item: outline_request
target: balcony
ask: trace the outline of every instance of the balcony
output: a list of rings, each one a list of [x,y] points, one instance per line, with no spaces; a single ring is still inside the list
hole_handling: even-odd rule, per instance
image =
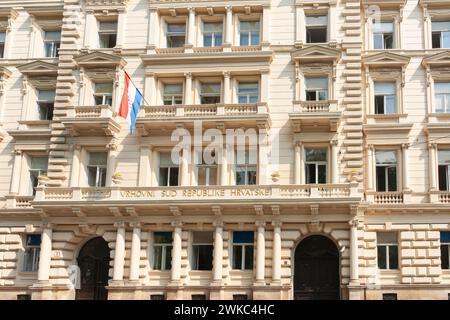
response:
[[[366,195],[366,199],[368,203],[382,205],[389,205],[402,204],[408,202],[406,198],[410,195],[406,195],[402,192],[367,192]]]
[[[446,204],[450,204],[450,191],[430,191],[430,203]]]
[[[180,124],[187,128],[193,128],[195,120],[201,120],[203,128],[218,128],[216,127],[235,128],[248,127],[255,128],[261,126],[270,126],[269,110],[266,103],[259,103],[255,104],[215,104],[193,105],[175,105],[153,106],[144,106],[136,122],[136,127],[144,137],[152,132],[170,131],[176,129]]]
[[[336,132],[341,114],[341,113],[337,108],[337,101],[333,100],[328,100],[326,101],[294,101],[294,112],[289,114],[290,119],[294,128],[294,132],[311,131],[325,131]]]
[[[99,105],[95,106],[78,106],[72,109],[69,109],[67,113],[67,117],[61,121],[69,131],[72,136],[88,136],[97,135],[114,136],[119,132],[121,128],[119,124],[115,119],[112,107],[108,105]]]

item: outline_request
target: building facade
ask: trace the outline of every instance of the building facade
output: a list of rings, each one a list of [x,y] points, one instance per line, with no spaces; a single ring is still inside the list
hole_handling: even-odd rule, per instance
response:
[[[0,299],[449,299],[450,293],[450,0],[243,0],[239,1],[191,0],[2,0],[0,6]],[[126,73],[144,96],[134,130],[118,115]],[[172,150],[182,142],[178,159],[172,158]],[[207,162],[207,153],[216,160]]]

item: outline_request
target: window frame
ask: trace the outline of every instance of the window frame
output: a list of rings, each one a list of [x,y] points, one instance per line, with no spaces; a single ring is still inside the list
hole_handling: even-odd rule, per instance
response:
[[[261,45],[262,29],[263,24],[262,20],[262,16],[261,14],[249,15],[243,15],[239,14],[237,15],[236,16],[236,27],[237,35],[236,39],[238,39],[238,46],[245,46],[243,47],[252,46],[259,46]],[[246,31],[247,33],[248,38],[248,42],[245,44],[242,43],[242,32],[241,23],[244,22],[258,22],[259,24],[259,31],[253,30]],[[252,44],[252,38],[253,32],[257,32],[258,40],[256,44]]]
[[[325,13],[323,12],[320,12],[316,13],[306,13],[305,16],[305,43],[310,45],[317,44],[321,44],[328,43],[330,39],[329,40],[330,35],[329,24],[330,21],[329,12]],[[324,25],[325,27],[325,42],[314,42],[308,41],[309,37],[308,32],[310,30],[320,30],[324,29]],[[308,17],[326,17],[326,25],[321,24],[313,25],[308,26],[307,22],[306,22]]]
[[[200,16],[199,18],[201,22],[201,46],[207,48],[218,48],[223,47],[224,42],[225,40],[224,35],[225,37],[225,29],[224,16],[212,16],[214,17],[206,16]],[[218,46],[216,43],[216,33],[218,36],[219,32],[206,32],[205,29],[205,24],[220,24],[222,25],[222,29],[220,32],[221,40],[221,42]],[[205,39],[206,35],[211,33],[211,46],[206,46],[205,43]]]
[[[400,176],[399,174],[401,169],[400,164],[401,157],[399,157],[399,150],[395,148],[383,149],[385,148],[376,148],[374,151],[375,178],[374,180],[375,186],[375,192],[398,192],[401,190],[401,186],[399,182],[400,180]],[[393,152],[396,158],[396,162],[395,166],[388,164],[377,164],[377,152]],[[384,168],[385,182],[385,191],[379,191],[378,182],[377,167]],[[396,190],[389,190],[389,168],[395,168],[395,172]]]
[[[108,152],[104,151],[91,150],[93,151],[88,151],[88,155],[86,167],[87,179],[87,183],[89,187],[97,188],[101,188],[106,186],[107,174],[108,156]],[[106,154],[106,161],[104,165],[96,165],[90,164],[91,158],[91,154],[94,153],[102,153]],[[90,168],[95,168],[95,181],[94,185],[90,185],[89,183],[90,179]],[[102,171],[103,169],[104,171],[105,181],[103,181],[101,177],[103,176]]]
[[[440,158],[439,156],[440,152],[449,152],[450,154],[450,148],[438,148],[437,151],[438,170],[437,174],[438,178],[438,185],[439,191],[450,191],[450,163],[442,163]],[[440,173],[441,167],[446,167],[446,178],[445,185],[446,183],[446,188],[441,188],[441,184]]]
[[[433,49],[437,49],[446,50],[450,49],[450,39],[449,42],[449,46],[447,47],[444,46],[444,38],[443,34],[446,33],[448,33],[448,37],[450,38],[450,28],[449,29],[444,31],[444,30],[433,31],[433,23],[436,22],[444,22],[449,24],[450,27],[450,17],[446,19],[431,19],[430,23],[431,25],[430,32],[431,30],[431,48]],[[437,33],[439,33],[440,37],[440,46],[438,47],[434,47],[433,45],[433,41],[434,35]]]
[[[444,270],[450,270],[450,231],[446,230],[444,231],[440,231],[440,241],[441,261],[441,269]],[[445,261],[444,262],[442,252],[445,250],[447,250],[447,261]],[[443,234],[441,233],[445,233],[449,234],[447,235],[449,239],[447,240],[443,240]]]
[[[56,94],[56,90],[49,90],[37,89],[36,98],[36,102],[38,109],[38,114],[39,120],[44,121],[53,121],[54,105]],[[48,92],[52,91],[53,93],[53,100],[43,100],[39,99],[39,96],[41,91],[48,91]],[[40,109],[42,108],[45,107],[46,111],[46,115],[45,119],[41,119],[41,114]],[[45,106],[41,106],[42,103]],[[51,115],[51,117],[48,116]]]
[[[388,21],[384,20],[386,21],[380,21],[381,24],[385,24],[388,23],[392,24],[392,33],[380,32],[375,32],[374,28],[375,24],[372,24],[372,48],[375,50],[388,50],[395,49],[395,39],[396,25],[395,21]],[[382,42],[382,48],[375,48],[375,39],[376,35],[381,35]],[[386,35],[390,35],[392,43],[391,44],[391,48],[386,48]]]
[[[214,236],[213,231],[192,231],[191,251],[191,255],[190,263],[192,272],[193,271],[208,271],[206,272],[212,271],[213,267],[213,260],[214,240]],[[211,264],[209,269],[200,269],[199,261],[200,259],[200,250],[195,251],[195,247],[211,247],[210,258],[211,256]],[[210,233],[211,235],[211,242],[200,242],[196,243],[195,240],[195,234],[197,233]],[[198,254],[196,257],[196,253]]]
[[[399,111],[398,102],[398,97],[397,84],[396,82],[388,81],[374,81],[373,84],[374,91],[373,96],[374,114],[377,115],[390,115],[399,114],[398,109]],[[391,94],[376,94],[376,90],[377,84],[393,84],[394,86],[395,91],[393,95]],[[394,112],[390,113],[387,112],[387,97],[391,97],[392,95],[394,98]],[[383,113],[377,113],[377,97],[383,97]]]
[[[43,176],[47,175],[48,169],[48,159],[49,159],[48,155],[37,155],[31,154],[33,155],[27,155],[29,164],[28,167],[29,184],[32,192],[32,196],[35,196],[36,192],[36,188],[39,184],[39,176]],[[35,159],[38,158],[47,159],[46,163],[47,163],[46,167],[45,169],[39,168],[33,168],[32,163],[33,163],[33,159]]]
[[[43,30],[43,38],[44,56],[48,58],[55,58],[59,56],[59,50],[61,42],[61,30]],[[55,32],[59,33],[59,40],[46,40],[46,36],[48,32],[50,32],[55,33]],[[51,54],[48,53],[47,46],[49,44],[51,44]]]
[[[330,101],[330,80],[328,76],[313,76],[308,75],[304,76],[304,101],[308,102],[312,102],[317,101],[315,102],[324,101]],[[310,79],[319,79],[326,80],[327,86],[326,91],[322,88],[308,88],[307,84],[307,80]],[[315,94],[315,100],[308,100],[308,92],[314,92]],[[325,92],[326,94],[326,99],[320,99],[320,93],[322,93]]]
[[[116,15],[115,19],[105,20],[101,20],[97,19],[97,27],[98,47],[100,49],[111,49],[116,47],[117,45],[118,31],[118,18]],[[101,30],[101,24],[104,23],[115,23],[116,25],[116,29],[114,30],[111,29],[107,30]],[[108,46],[106,47],[102,46],[102,36],[108,36]],[[114,38],[114,46],[109,46],[111,43],[111,39],[112,35]]]
[[[329,148],[324,146],[306,146],[303,148],[303,152],[304,166],[302,170],[304,170],[305,183],[308,184],[325,184],[329,183],[330,171],[329,165],[328,164],[330,159]],[[306,155],[307,149],[321,149],[326,151],[326,160],[324,161],[307,161],[306,159]],[[307,167],[310,163],[315,165],[315,172],[316,182],[314,183],[308,182],[308,172]],[[319,180],[319,166],[321,165],[325,165],[325,177],[326,181],[322,183],[319,183],[318,178]]]
[[[250,164],[250,151],[248,147],[246,147],[245,152],[245,158],[244,163],[238,164],[238,152],[237,147],[234,151],[234,170],[235,184],[236,186],[241,185],[245,186],[252,185],[258,185],[258,156],[259,158],[258,150],[256,150],[256,159],[255,164]],[[238,184],[238,175],[240,172],[244,172],[245,179],[243,184]],[[250,183],[249,176],[250,172],[255,172],[255,179],[254,183]]]
[[[258,103],[260,100],[260,80],[250,81],[241,80],[237,79],[236,82],[236,91],[237,103],[242,104],[251,104]],[[250,102],[251,98],[255,96],[254,94],[243,94],[239,92],[240,90],[240,85],[242,84],[256,84],[256,101],[254,102]],[[245,97],[246,101],[247,102],[241,102],[239,101],[241,97]]]
[[[41,234],[34,233],[24,234],[24,249],[21,266],[21,272],[28,273],[33,273],[38,272],[39,264],[40,253],[42,240]],[[28,242],[28,237],[32,237],[30,236],[39,236],[41,241],[39,245],[33,245],[31,246],[27,244]],[[32,253],[31,262],[32,260],[31,266],[31,270],[26,269],[29,249],[31,249]]]
[[[172,252],[173,244],[173,233],[169,231],[157,231],[153,232],[152,255],[153,259],[152,260],[152,264],[151,266],[152,270],[161,271],[170,271],[172,266],[171,265]],[[171,235],[171,242],[167,243],[161,242],[156,242],[156,234],[158,233],[170,233]],[[156,268],[156,262],[157,264],[156,257],[157,257],[156,252],[156,248],[161,248],[161,255],[160,268]],[[169,261],[168,256],[169,254],[170,259]],[[166,265],[169,264],[169,266]]]
[[[255,252],[255,239],[254,232],[253,230],[249,230],[247,231],[233,231],[232,236],[231,242],[232,254],[232,261],[231,266],[232,270],[249,271],[253,270],[254,266]],[[253,238],[253,242],[235,242],[234,239],[234,233],[236,232],[245,232],[252,233]],[[247,266],[245,262],[246,262],[246,250],[247,246],[252,248],[252,253],[251,266]],[[240,264],[241,268],[236,268],[235,251],[237,247],[241,248]]]
[[[163,30],[164,34],[163,38],[164,38],[166,48],[185,48],[183,47],[187,44],[188,30],[188,17],[186,16],[181,16],[175,18],[169,17],[165,17],[163,21],[164,21],[164,26]],[[169,46],[170,43],[169,38],[174,37],[179,37],[181,36],[181,32],[179,32],[169,31],[169,25],[184,25],[184,41],[183,45],[179,46]]]
[[[174,164],[172,161],[171,164],[163,165],[162,167],[161,162],[161,154],[171,154],[171,150],[160,150],[162,151],[158,151],[158,155],[157,170],[158,168],[157,175],[157,180],[158,186],[162,187],[166,187],[179,186],[181,181],[181,179],[180,164]],[[170,185],[170,176],[172,168],[176,168],[178,173],[178,179],[177,185]],[[161,169],[163,168],[167,168],[167,175],[166,180],[167,178],[167,183],[166,185],[162,185],[161,176]]]
[[[435,97],[437,96],[436,89],[436,84],[439,83],[444,83],[449,85],[450,88],[450,79],[446,80],[436,79],[437,80],[433,80],[433,100],[432,109],[435,113],[439,113],[446,114],[450,113],[450,90],[441,94],[445,96],[446,103],[443,110],[437,109],[437,103],[438,99]]]
[[[162,81],[161,84],[161,93],[162,105],[168,105],[166,106],[173,105],[182,105],[184,102],[184,90],[185,90],[183,82],[167,81]],[[176,103],[177,99],[176,97],[179,96],[176,94],[165,94],[166,86],[170,86],[173,85],[177,85],[181,86],[180,103]],[[171,98],[171,104],[165,104],[167,96]]]
[[[93,91],[92,96],[93,94],[94,105],[97,106],[107,105],[111,107],[113,106],[114,98],[114,84],[113,82],[105,81],[95,81],[97,82],[92,82]],[[97,84],[111,84],[111,93],[98,93],[97,90]],[[101,98],[102,99],[102,103],[101,104],[97,104],[96,100],[97,98]],[[108,100],[110,100],[110,104],[109,105]]]
[[[223,99],[223,83],[222,79],[216,78],[200,78],[198,79],[197,80],[197,90],[198,104],[206,105],[211,104],[222,103]],[[202,103],[202,99],[205,98],[217,97],[217,94],[203,93],[203,85],[209,85],[207,84],[214,85],[218,85],[220,86],[218,94],[218,102],[212,103]]]
[[[377,232],[377,240],[376,244],[377,250],[377,266],[378,270],[387,271],[396,271],[400,270],[400,253],[399,248],[400,250],[399,241],[399,234],[396,232],[386,232],[382,231],[384,232]],[[388,233],[395,234],[396,236],[396,243],[384,242],[380,242],[379,239],[379,234],[382,233]],[[386,247],[385,253],[386,268],[381,268],[380,266],[379,251],[379,247]],[[396,268],[391,268],[391,261],[390,259],[391,247],[395,247],[396,249],[397,260],[395,264],[396,264]]]

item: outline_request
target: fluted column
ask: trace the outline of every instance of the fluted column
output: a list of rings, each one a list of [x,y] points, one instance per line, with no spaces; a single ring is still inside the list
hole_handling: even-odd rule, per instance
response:
[[[223,221],[214,221],[215,230],[214,237],[214,245],[213,268],[213,282],[220,283],[222,279],[223,269]]]
[[[174,283],[179,283],[181,276],[181,262],[182,240],[182,223],[179,221],[175,221],[171,223],[174,228],[173,235],[172,255],[171,268],[172,266],[171,273],[171,281]]]
[[[12,176],[10,193],[13,194],[18,194],[19,192],[19,188],[20,180],[22,165],[22,151],[20,150],[14,150],[14,163],[13,172]]]
[[[276,283],[281,281],[281,228],[282,222],[277,220],[272,222],[273,228],[274,226],[273,233],[273,238],[272,259],[272,282]]]
[[[359,223],[358,218],[353,218],[349,223],[351,227],[350,232],[350,285],[360,285],[359,278],[359,268],[358,245],[358,227]]]
[[[122,281],[123,279],[124,270],[125,248],[125,223],[121,221],[122,222],[118,222],[113,226],[117,227],[114,258],[113,271],[113,281]]]
[[[131,222],[129,226],[133,228],[132,239],[130,260],[130,273],[129,277],[130,281],[138,281],[140,272],[140,262],[141,240],[141,226],[139,222]]]
[[[257,237],[256,260],[256,266],[255,279],[257,283],[259,283],[263,284],[265,280],[265,221],[258,221],[256,222],[257,230]]]
[[[49,281],[51,261],[52,245],[52,225],[48,223],[43,223],[42,230],[41,241],[39,258],[38,275],[38,282],[47,282]]]
[[[189,105],[193,103],[192,95],[192,76],[191,72],[187,72],[183,75],[185,75],[185,85],[184,100],[184,104]]]
[[[70,182],[70,186],[73,187],[78,187],[79,185],[80,167],[81,147],[80,145],[74,145],[73,151],[72,166]]]

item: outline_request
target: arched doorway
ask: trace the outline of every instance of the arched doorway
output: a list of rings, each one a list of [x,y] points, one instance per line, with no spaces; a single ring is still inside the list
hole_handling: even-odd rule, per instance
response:
[[[81,288],[76,293],[76,299],[83,300],[107,300],[107,292],[106,287],[108,284],[108,278],[110,255],[110,250],[106,241],[101,237],[97,237],[86,242],[80,251],[77,260],[81,275]]]
[[[294,299],[299,300],[336,300],[340,299],[340,283],[339,260],[339,253],[337,247],[329,238],[319,235],[313,235],[302,240],[298,245],[295,251],[294,266]]]

